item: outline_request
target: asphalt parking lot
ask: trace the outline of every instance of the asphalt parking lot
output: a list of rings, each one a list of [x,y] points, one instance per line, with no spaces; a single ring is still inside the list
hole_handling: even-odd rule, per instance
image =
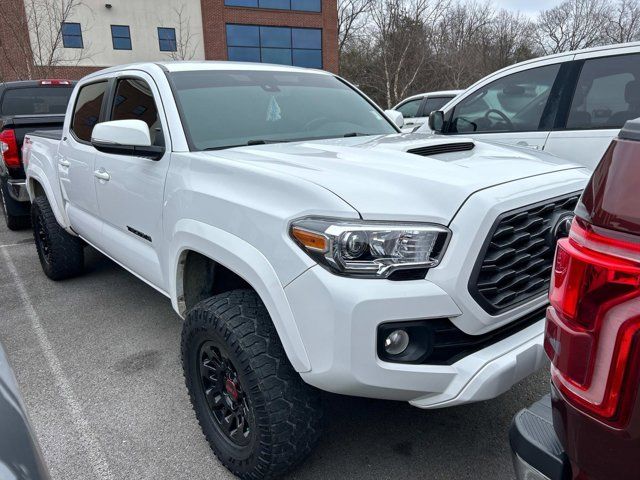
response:
[[[201,434],[185,391],[179,356],[180,321],[167,299],[98,253],[88,250],[86,275],[56,284],[42,274],[30,231],[11,232],[0,226],[0,336],[13,366],[53,479],[227,479],[232,477],[216,460]],[[508,426],[515,412],[548,391],[548,375],[544,370],[526,380],[498,399],[477,404],[434,411],[422,411],[405,404],[326,395],[326,429],[319,446],[310,458],[289,477],[297,479],[512,479],[513,475],[507,437]]]

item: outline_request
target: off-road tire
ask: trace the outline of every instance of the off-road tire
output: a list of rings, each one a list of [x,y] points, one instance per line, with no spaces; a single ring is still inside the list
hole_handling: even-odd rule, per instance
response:
[[[61,280],[77,276],[84,270],[84,250],[82,241],[77,237],[66,232],[58,223],[48,201],[45,196],[37,196],[31,206],[31,219],[33,226],[35,244],[43,271],[51,280]]]
[[[305,383],[289,362],[267,310],[256,293],[249,290],[235,290],[209,298],[199,303],[188,312],[183,328],[181,349],[184,374],[193,407],[204,434],[212,449],[223,465],[240,478],[253,480],[277,478],[304,460],[315,446],[319,438],[322,413],[319,392]],[[234,367],[253,421],[250,444],[241,448],[225,437],[206,400],[200,372],[201,348],[212,341],[219,345]]]
[[[9,213],[7,202],[15,202],[15,201],[7,197],[6,187],[3,181],[0,190],[0,205],[6,225],[8,229],[14,231],[26,229],[31,226],[30,217],[27,215],[16,215]]]

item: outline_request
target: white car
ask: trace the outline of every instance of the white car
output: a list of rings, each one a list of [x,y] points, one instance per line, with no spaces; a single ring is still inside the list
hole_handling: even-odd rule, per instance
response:
[[[430,121],[417,131],[426,133],[434,131],[448,135],[459,135],[480,140],[495,141],[542,150],[584,165],[593,170],[612,141],[626,121],[640,116],[640,42],[592,48],[534,59],[511,66],[485,77],[433,115]]]
[[[425,93],[414,95],[403,100],[392,109],[402,113],[405,122],[401,128],[402,132],[411,132],[426,123],[429,117],[430,112],[439,110],[464,90],[448,90],[444,91],[438,91]]]
[[[344,394],[404,401],[421,408],[440,408],[496,397],[544,364],[542,343],[549,274],[556,240],[561,235],[588,178],[586,169],[545,154],[458,138],[401,133],[375,104],[350,85],[327,72],[251,63],[190,62],[128,65],[100,71],[81,79],[72,96],[62,133],[28,134],[24,150],[36,245],[44,273],[56,281],[82,273],[84,243],[91,245],[170,299],[176,312],[183,318],[182,357],[187,386],[200,424],[215,453],[231,471],[243,478],[271,478],[298,463],[311,450],[319,435],[320,408],[318,389]]]

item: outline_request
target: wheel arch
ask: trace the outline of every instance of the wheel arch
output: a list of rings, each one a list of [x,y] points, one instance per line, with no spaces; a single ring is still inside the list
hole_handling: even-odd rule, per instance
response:
[[[172,236],[172,282],[170,289],[172,302],[175,309],[183,318],[188,308],[208,293],[212,295],[236,288],[250,288],[256,292],[267,309],[289,360],[296,371],[306,372],[311,370],[310,362],[282,284],[272,266],[263,254],[250,244],[234,235],[217,228],[192,219],[183,219],[178,222]],[[215,273],[216,271],[229,281],[231,285],[216,285]],[[207,266],[213,266],[212,272]]]
[[[56,219],[61,226],[68,230],[70,225],[64,213],[60,207],[62,198],[59,187],[57,194],[52,187],[45,172],[39,167],[34,165],[30,165],[27,180],[27,190],[32,203],[37,196],[44,195],[48,199]]]

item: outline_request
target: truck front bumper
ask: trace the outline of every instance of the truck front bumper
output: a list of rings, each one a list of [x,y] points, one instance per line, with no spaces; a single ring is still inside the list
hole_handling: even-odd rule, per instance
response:
[[[542,367],[545,359],[542,345],[544,325],[543,313],[532,323],[449,364],[423,364],[395,363],[381,360],[377,352],[377,332],[381,324],[419,320],[428,321],[455,318],[462,312],[446,292],[429,280],[402,281],[366,280],[336,276],[318,266],[308,270],[285,288],[286,293],[311,363],[311,371],[300,374],[306,382],[323,390],[348,395],[407,401],[420,408],[438,408],[494,398],[506,391],[514,384]]]
[[[568,480],[571,476],[570,463],[556,435],[553,425],[550,395],[546,395],[531,406],[518,412],[514,418],[509,433],[509,437],[513,455],[514,466],[517,480]]]

